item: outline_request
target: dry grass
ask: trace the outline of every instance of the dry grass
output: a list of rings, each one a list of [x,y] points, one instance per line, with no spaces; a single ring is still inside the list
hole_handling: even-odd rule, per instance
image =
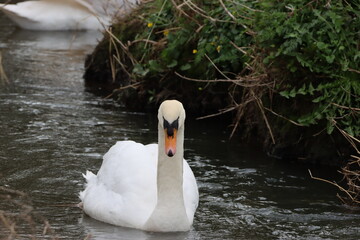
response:
[[[276,75],[271,68],[271,63],[265,65],[263,59],[266,53],[260,54],[262,50],[254,46],[237,46],[233,41],[228,42],[238,51],[250,58],[250,61],[246,62],[246,66],[240,73],[235,73],[223,72],[220,66],[217,66],[214,59],[205,54],[204,61],[208,61],[216,71],[221,79],[197,79],[189,77],[184,74],[175,71],[165,76],[167,77],[174,73],[176,76],[188,81],[201,82],[210,84],[215,83],[227,83],[230,85],[229,89],[229,103],[226,107],[222,104],[218,112],[198,118],[201,119],[212,117],[232,112],[234,117],[230,138],[234,135],[236,131],[242,123],[260,119],[267,130],[268,135],[267,140],[274,145],[279,138],[277,132],[271,124],[271,116],[275,116],[283,119],[297,126],[303,127],[304,125],[278,113],[272,107],[273,95],[276,83],[279,86],[284,79],[279,78],[275,79],[274,75]],[[111,28],[106,30],[109,37],[109,56],[110,70],[114,82],[119,69],[131,78],[126,86],[121,86],[107,97],[112,97],[116,93],[129,88],[137,89],[141,87],[144,81],[139,80],[131,76],[131,69],[137,64],[143,64],[145,53],[142,57],[138,57],[131,51],[131,47],[139,43],[145,43],[143,48],[152,48],[152,52],[158,52],[166,46],[168,40],[165,36],[156,41],[150,40],[150,35],[153,34],[154,27],[153,25],[147,36],[141,39],[122,41],[116,37]],[[219,0],[220,5],[229,17],[226,21],[222,19],[214,18],[193,0],[183,1],[175,0],[171,0],[174,10],[178,12],[175,14],[189,19],[191,22],[196,24],[196,28],[195,32],[199,32],[206,25],[194,16],[199,16],[212,22],[223,22],[240,24],[238,20],[226,6],[223,0]],[[248,35],[252,36],[256,34],[249,26],[242,25]],[[248,14],[248,16],[236,14],[237,18],[249,19],[253,15]],[[171,94],[161,92],[155,99],[163,98],[166,94]],[[260,11],[243,5],[250,12]],[[158,16],[163,10],[165,1],[159,11]],[[171,31],[178,28],[165,29]],[[348,108],[345,106],[337,106],[343,108]],[[165,30],[157,32],[158,34]]]
[[[176,75],[186,80],[200,82],[212,83],[219,82],[226,82],[231,83],[231,87],[229,89],[230,98],[232,99],[232,103],[226,109],[222,109],[217,113],[197,118],[202,119],[216,116],[230,112],[235,112],[235,115],[233,127],[230,138],[234,135],[241,121],[246,113],[245,111],[251,103],[252,104],[257,107],[264,121],[267,128],[273,144],[275,144],[275,138],[266,114],[266,112],[272,112],[271,109],[264,107],[262,100],[261,100],[264,94],[272,94],[274,85],[275,83],[268,74],[265,66],[259,57],[250,56],[253,60],[248,64],[246,68],[234,78],[230,78],[216,66],[216,64],[206,55],[207,60],[208,60],[224,79],[209,80],[195,79],[187,77],[175,72]],[[247,49],[239,47],[233,44],[234,48],[248,55],[250,51],[254,51],[254,49],[249,48]],[[238,91],[239,86],[243,91]],[[242,92],[242,94],[238,96],[238,92]],[[246,72],[246,74],[242,73]]]
[[[263,63],[263,59],[257,56],[250,54],[257,51],[251,47],[247,47],[237,46],[234,42],[229,42],[233,47],[242,53],[250,57],[252,60],[242,72],[238,74],[231,74],[231,78],[218,67],[210,57],[205,55],[206,58],[223,79],[206,80],[190,78],[182,75],[178,72],[174,72],[177,76],[185,80],[210,83],[225,82],[232,84],[229,92],[232,103],[225,109],[220,110],[218,113],[205,116],[200,118],[211,117],[234,111],[236,116],[234,120],[233,130],[231,136],[233,136],[239,124],[240,120],[244,117],[245,111],[250,103],[259,108],[259,111],[267,127],[273,143],[275,143],[275,139],[266,115],[267,110],[261,101],[263,94],[271,94],[275,82],[268,76],[267,69]],[[136,65],[143,62],[144,56],[137,59],[130,50],[130,47],[140,42],[145,42],[144,48],[162,49],[166,45],[167,41],[165,36],[157,41],[153,41],[149,40],[150,36],[153,32],[154,26],[153,26],[147,38],[124,42],[115,36],[111,28],[105,30],[109,38],[109,56],[110,70],[114,82],[119,66],[128,76],[132,76],[129,70]],[[204,26],[192,16],[200,16],[213,22],[224,22],[224,20],[211,17],[205,10],[192,1],[184,1],[170,0],[178,14],[190,19],[190,20],[198,25],[197,32],[201,30]],[[224,3],[220,0],[221,5],[232,20],[226,22],[235,23],[234,15],[225,7]],[[133,79],[129,86],[136,88],[140,83]],[[242,26],[247,30],[247,34],[252,35],[255,33],[247,26]],[[162,12],[165,4],[165,1],[159,11],[158,16]],[[115,89],[113,93],[125,89],[121,86],[119,89]],[[128,64],[125,63],[124,56],[128,60]],[[241,95],[237,94],[242,91]],[[144,2],[151,2],[152,0]]]
[[[0,85],[4,85],[9,83],[8,77],[7,76],[3,67],[2,60],[2,55],[0,51]]]
[[[32,203],[29,197],[26,193],[16,190],[11,189],[6,187],[0,186],[0,197],[2,204],[3,210],[0,210],[0,239],[36,239],[41,238],[54,239],[58,239],[56,236],[49,223],[46,219],[40,216],[33,211]]]
[[[360,144],[360,140],[352,136],[343,130],[338,129],[355,149],[357,155],[352,155],[350,160],[346,163],[346,165],[339,170],[339,173],[343,175],[343,182],[345,182],[344,187],[335,182],[313,176],[310,170],[309,171],[311,178],[317,180],[325,182],[333,185],[339,189],[344,195],[337,194],[337,196],[343,203],[347,205],[356,207],[360,207],[360,152],[358,146]]]
[[[262,58],[251,54],[257,51],[254,46],[245,47],[237,46],[234,42],[229,42],[233,47],[245,55],[249,56],[252,59],[243,70],[234,77],[230,78],[227,74],[221,71],[211,58],[206,55],[205,56],[210,63],[223,78],[224,79],[209,80],[193,79],[183,76],[178,73],[175,74],[186,80],[211,83],[218,82],[227,82],[231,83],[231,87],[229,89],[229,93],[232,103],[226,108],[221,110],[217,113],[197,118],[202,119],[216,116],[230,112],[234,112],[235,117],[233,121],[233,127],[230,138],[234,135],[246,113],[246,109],[249,109],[249,104],[257,107],[264,121],[267,128],[273,144],[275,144],[275,138],[266,114],[267,110],[264,106],[261,100],[264,94],[272,94],[272,90],[274,85],[274,81],[269,76]],[[181,1],[171,0],[179,15],[183,15],[199,25],[198,31],[204,27],[192,17],[194,15],[201,16],[213,22],[228,22],[233,23],[238,22],[234,16],[226,7],[222,0],[219,1],[225,12],[229,15],[232,20],[228,21],[211,17],[199,6],[192,1]],[[254,31],[249,28],[249,26],[242,25],[246,31],[248,35],[253,35]],[[249,18],[246,16],[241,16],[244,18]],[[238,91],[239,87],[242,90]],[[252,11],[256,10],[250,9]]]
[[[342,168],[340,172],[343,174],[345,182],[346,182],[347,186],[347,195],[344,197],[338,195],[338,196],[342,202],[349,205],[356,206],[360,207],[360,156],[352,156],[353,160],[347,163],[345,167]]]

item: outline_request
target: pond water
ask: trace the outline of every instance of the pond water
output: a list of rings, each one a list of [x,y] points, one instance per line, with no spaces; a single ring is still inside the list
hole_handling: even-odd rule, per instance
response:
[[[200,194],[200,202],[191,231],[185,233],[157,234],[117,227],[99,222],[84,215],[81,210],[70,205],[79,202],[78,194],[83,188],[84,181],[82,174],[88,169],[96,172],[100,166],[103,154],[118,140],[130,139],[144,143],[151,143],[157,140],[157,122],[155,114],[130,112],[113,102],[85,92],[82,76],[85,55],[91,52],[102,34],[94,32],[32,32],[17,29],[0,13],[0,51],[2,55],[3,65],[9,79],[10,84],[0,84],[0,185],[27,193],[31,198],[35,212],[48,220],[56,237],[60,239],[279,239],[358,239],[360,235],[360,214],[342,206],[336,197],[337,189],[330,185],[310,179],[308,168],[316,175],[334,179],[334,169],[319,170],[317,166],[306,166],[295,163],[287,163],[266,157],[259,147],[240,144],[238,140],[228,141],[229,129],[215,120],[197,121],[189,117],[186,122],[185,155],[197,178]],[[1,199],[0,210],[7,210],[6,200]],[[38,232],[37,238],[46,238]],[[6,237],[4,232],[0,233],[0,238]],[[25,233],[20,239],[28,238]]]

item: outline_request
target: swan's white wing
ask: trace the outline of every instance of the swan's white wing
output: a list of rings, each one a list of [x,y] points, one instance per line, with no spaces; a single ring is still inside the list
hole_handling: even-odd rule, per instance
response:
[[[104,156],[103,163],[97,175],[86,174],[87,184],[86,189],[80,195],[83,202],[84,211],[93,218],[106,222],[118,225],[137,228],[141,228],[149,217],[155,206],[157,197],[156,192],[157,150],[157,145],[153,144],[144,146],[144,145],[130,141],[122,141],[116,143]]]
[[[129,186],[145,189],[150,185],[154,187],[156,186],[157,156],[157,144],[145,145],[131,141],[120,141],[110,148],[108,152],[104,156],[103,162],[98,174],[98,178],[110,188],[119,193],[123,193],[130,190]]]
[[[184,200],[186,211],[190,224],[192,224],[193,220],[194,214],[197,208],[199,200],[199,196],[198,189],[195,177],[190,167],[186,161],[187,160],[184,160],[183,167],[183,184],[184,196]]]
[[[0,4],[0,10],[1,10],[10,18],[15,22],[17,23],[18,21],[20,22],[24,22],[28,21],[34,24],[38,22],[33,19],[30,19],[29,17],[21,15],[21,11],[19,14],[18,11],[14,5],[12,4]],[[15,18],[16,20],[16,21],[14,20]]]
[[[40,0],[38,1],[27,1],[14,4],[0,4],[0,9],[22,28],[34,30],[67,30],[90,29],[101,29],[110,24],[113,18],[119,17],[125,13],[128,12],[136,6],[137,0]]]
[[[112,18],[118,15],[128,11],[136,6],[138,0],[101,0],[103,1],[95,0],[75,0],[76,2],[92,9],[99,15],[102,16],[107,16]]]
[[[10,18],[22,28],[36,30],[59,30],[82,29],[100,29],[101,25],[98,20],[89,9],[73,0],[43,0],[39,1],[27,1],[14,4],[4,4],[0,5],[0,9]]]

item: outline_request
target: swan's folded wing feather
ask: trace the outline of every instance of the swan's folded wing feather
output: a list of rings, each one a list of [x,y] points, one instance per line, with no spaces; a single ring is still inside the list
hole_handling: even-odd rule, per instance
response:
[[[110,148],[110,149],[104,156],[102,165],[97,175],[101,182],[105,184],[109,188],[116,192],[121,193],[134,190],[134,187],[139,188],[140,192],[143,189],[148,189],[149,185],[156,187],[157,157],[153,150],[155,147],[149,147],[142,144],[131,141],[120,141]],[[157,189],[150,189],[153,190]]]
[[[198,206],[199,198],[199,194],[196,180],[194,174],[186,160],[184,160],[184,162],[183,169],[184,167],[183,181],[184,201],[187,215],[191,224],[192,224],[193,220],[194,214]]]
[[[95,17],[91,7],[87,7],[73,0],[41,0],[39,1],[26,1],[15,4],[9,4],[1,5],[1,10],[18,25],[24,29],[39,30],[67,30],[74,29],[72,30],[87,29],[101,29],[102,27],[99,21],[100,19],[102,23],[107,24],[109,23],[108,19]]]
[[[0,10],[1,10],[11,19],[15,22],[17,23],[20,22],[24,22],[37,23],[39,22],[23,14],[20,13],[22,12],[17,11],[18,8],[13,4],[0,4]]]
[[[74,0],[77,2],[85,6],[90,9],[91,9],[99,15],[104,16],[108,16],[113,17],[117,15],[118,13],[122,12],[126,12],[135,7],[138,1],[139,0],[109,0],[105,1],[93,0]]]
[[[157,156],[155,149],[157,149],[157,145],[144,145],[130,141],[122,141],[116,143],[104,156],[103,163],[97,175],[97,176],[88,171],[85,176],[87,183],[86,189],[79,195],[83,201],[84,210],[87,214],[96,219],[117,225],[139,228],[144,224],[152,212],[155,206],[157,198],[156,191],[156,178]]]

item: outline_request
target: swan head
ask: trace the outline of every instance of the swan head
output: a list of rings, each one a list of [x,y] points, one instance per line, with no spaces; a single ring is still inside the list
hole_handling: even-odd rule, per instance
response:
[[[182,103],[176,100],[166,100],[160,105],[158,113],[159,126],[163,129],[165,137],[165,154],[170,157],[174,156],[176,152],[176,147],[178,130],[184,128],[185,115],[185,111],[183,107]]]

